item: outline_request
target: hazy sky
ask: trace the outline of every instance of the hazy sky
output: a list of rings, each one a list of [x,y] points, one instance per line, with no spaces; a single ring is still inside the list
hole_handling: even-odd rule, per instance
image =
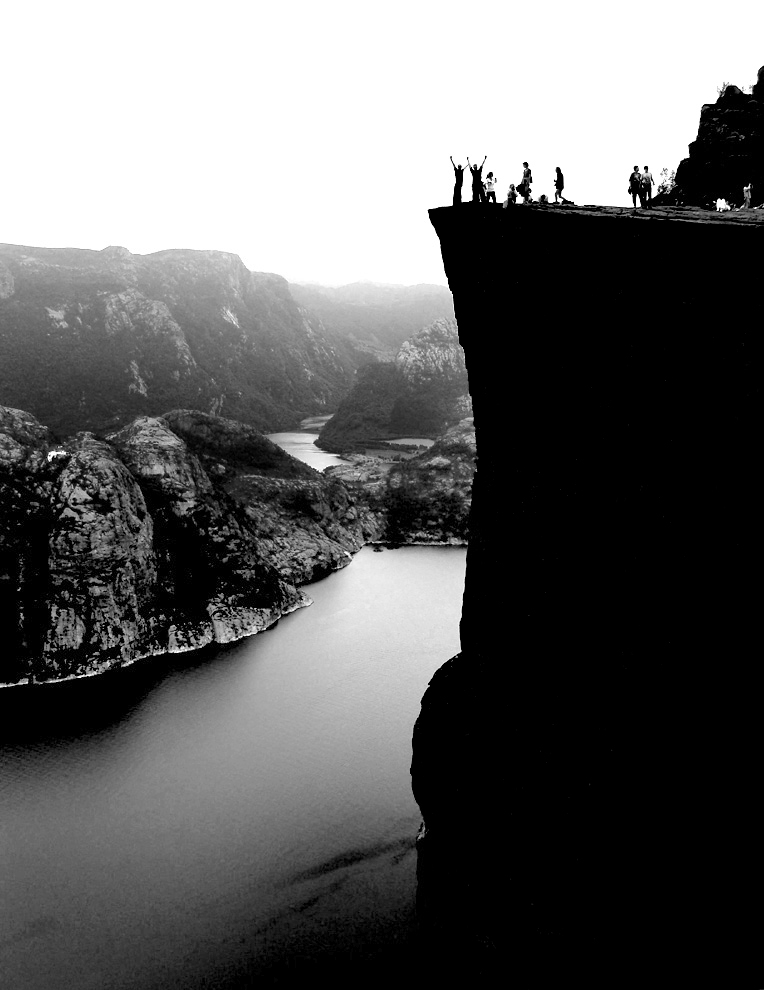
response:
[[[277,272],[290,279],[338,283],[359,280],[445,283],[438,244],[426,210],[451,201],[452,171],[448,158],[482,160],[498,175],[500,192],[520,179],[524,158],[534,173],[534,195],[551,192],[555,165],[566,175],[566,194],[576,202],[627,205],[627,178],[633,164],[675,168],[696,136],[701,104],[715,101],[722,81],[748,86],[764,61],[764,3],[743,1],[724,10],[724,37],[718,2],[619,3],[614,0],[546,3],[304,0],[182,0],[42,0],[2,3],[2,127],[0,242],[96,248],[118,243],[139,254],[175,247],[218,249],[238,253],[250,269]]]

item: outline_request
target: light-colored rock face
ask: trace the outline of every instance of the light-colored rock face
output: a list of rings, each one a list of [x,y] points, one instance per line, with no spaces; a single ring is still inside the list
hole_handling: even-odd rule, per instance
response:
[[[409,380],[417,380],[440,377],[446,374],[464,374],[466,370],[464,353],[459,340],[456,321],[443,319],[437,321],[417,334],[402,345],[395,359],[396,364]]]
[[[122,430],[109,436],[109,440],[118,448],[130,469],[138,479],[155,481],[171,499],[175,510],[180,515],[189,514],[199,503],[199,499],[213,491],[211,482],[197,459],[187,448],[183,440],[170,430],[161,418],[141,417]]]
[[[92,664],[127,662],[137,653],[151,650],[152,623],[147,617],[156,594],[157,571],[153,543],[153,524],[138,484],[108,445],[83,434],[75,441],[71,455],[59,475],[51,499],[53,519],[49,537],[49,625],[42,650],[46,669],[64,676],[91,671]]]
[[[187,376],[197,365],[189,349],[184,332],[164,302],[147,298],[134,289],[123,292],[111,295],[107,299],[105,305],[105,329],[108,336],[112,337],[120,333],[130,335],[138,341],[147,336],[161,338],[174,347],[178,373]]]
[[[40,424],[35,418],[25,411],[0,406],[0,466],[23,466],[33,470],[40,466],[45,461],[48,448],[54,443],[48,429]]]

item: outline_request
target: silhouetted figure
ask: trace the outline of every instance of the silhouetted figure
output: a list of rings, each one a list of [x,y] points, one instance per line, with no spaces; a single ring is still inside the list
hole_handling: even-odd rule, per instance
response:
[[[564,176],[559,167],[556,167],[556,176],[554,181],[555,187],[555,203],[558,203],[558,196],[560,202],[564,202],[563,190],[564,188]]]
[[[638,166],[635,165],[631,174],[630,173],[628,192],[632,197],[633,202],[633,206],[635,209],[637,205],[636,200],[639,195],[641,204],[641,177]]]
[[[531,193],[532,173],[527,161],[523,163],[523,175],[521,183],[518,189],[524,197],[524,202],[527,204],[531,202]]]
[[[496,178],[494,176],[493,172],[488,172],[484,186],[486,199],[486,202],[492,202],[496,205],[496,198],[495,189],[497,182]]]
[[[461,205],[462,199],[462,191],[464,166],[454,164],[453,158],[450,155],[450,159],[454,170],[455,179],[453,197],[453,206]]]
[[[652,188],[654,180],[646,164],[644,167],[644,172],[641,177],[642,205],[651,208]]]
[[[470,164],[468,157],[467,159],[468,165],[472,174],[472,203],[484,203],[486,200],[482,179],[482,169],[487,158],[487,154],[480,166]]]
[[[752,208],[751,207],[752,185],[750,181],[743,189],[744,198],[744,202],[743,207],[748,209]]]
[[[517,191],[514,184],[510,184],[506,200],[504,201],[503,206],[505,208],[516,205],[517,195]]]

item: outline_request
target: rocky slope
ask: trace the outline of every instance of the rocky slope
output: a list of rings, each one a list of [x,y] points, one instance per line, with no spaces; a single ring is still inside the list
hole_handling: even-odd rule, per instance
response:
[[[319,318],[311,316],[292,299],[287,282],[277,275],[249,272],[237,256],[215,251],[172,250],[141,257],[117,246],[96,251],[0,245],[0,404],[26,409],[60,435],[82,429],[103,432],[124,425],[137,415],[158,415],[172,407],[188,407],[225,415],[267,430],[290,426],[304,416],[333,410],[348,388],[353,367],[327,338]]]
[[[357,500],[377,522],[379,541],[391,544],[464,544],[469,540],[469,519],[476,454],[474,422],[469,418],[452,427],[428,449],[410,458],[398,454],[386,460],[358,454],[349,455],[345,464],[326,468],[325,475],[335,479],[341,479]]]
[[[689,157],[681,161],[676,170],[675,188],[661,201],[691,205],[711,206],[717,198],[725,198],[730,204],[739,205],[743,204],[743,187],[750,182],[752,186],[753,205],[764,203],[764,67],[762,67],[750,95],[733,85],[727,86],[714,103],[702,106],[697,137],[689,146]]]
[[[447,428],[471,413],[468,378],[455,320],[438,320],[416,334],[400,347],[394,361],[374,363],[360,369],[354,387],[321,433],[317,445],[326,450],[340,452],[366,447],[369,441],[409,436],[437,437]]]
[[[57,444],[50,432],[28,413],[0,406],[0,616],[3,620],[7,646],[0,664],[0,683],[53,680],[102,672],[151,654],[195,649],[211,642],[225,642],[265,629],[285,613],[310,602],[295,586],[346,564],[352,553],[378,534],[376,521],[339,482],[331,481],[292,458],[250,427],[198,412],[178,411],[159,418],[142,417],[102,440],[85,431]]]

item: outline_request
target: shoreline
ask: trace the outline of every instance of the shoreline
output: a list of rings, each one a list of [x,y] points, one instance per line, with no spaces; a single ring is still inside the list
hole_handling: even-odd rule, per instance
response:
[[[142,661],[157,657],[197,652],[215,645],[222,646],[252,637],[273,628],[283,618],[303,608],[309,607],[314,604],[313,599],[300,590],[315,582],[310,582],[305,585],[297,586],[302,595],[303,601],[294,605],[277,616],[263,628],[236,635],[224,641],[212,640],[208,643],[182,648],[170,648],[142,654],[122,663],[86,673],[69,675],[65,677],[30,682],[28,678],[15,682],[0,682],[0,690],[19,688],[30,689],[85,680],[126,669]],[[445,542],[441,541],[414,541],[403,543],[392,543],[384,541],[370,541],[358,549],[357,553],[369,546],[376,552],[401,549],[409,546],[428,547],[468,547],[468,541]],[[317,580],[322,580],[350,565],[356,554],[352,554],[346,562]]]

